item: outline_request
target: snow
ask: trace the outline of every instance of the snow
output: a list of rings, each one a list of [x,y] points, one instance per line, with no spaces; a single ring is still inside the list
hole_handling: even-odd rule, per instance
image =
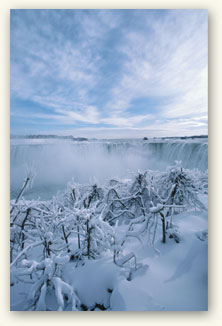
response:
[[[114,311],[155,311],[164,310],[164,307],[162,307],[158,304],[155,301],[149,294],[147,291],[139,287],[137,287],[137,284],[131,284],[131,282],[127,281],[122,281],[115,289],[111,297],[111,309]]]
[[[156,213],[160,211],[160,209],[161,211],[164,206],[161,204],[156,205],[158,206],[152,207],[150,209],[151,214],[152,213]]]
[[[63,273],[64,278],[71,284],[83,304],[91,309],[96,304],[104,305],[105,308],[109,307],[109,302],[110,294],[108,291],[109,289],[113,289],[116,281],[121,271],[120,268],[114,265],[111,258],[102,258],[97,260],[87,261],[84,266],[80,266],[76,269],[75,263],[71,263],[65,266]]]
[[[144,256],[142,262],[149,264],[149,272],[143,276],[132,279],[135,289],[144,289],[144,284],[146,284],[146,289],[155,302],[162,306],[167,310],[207,310],[208,305],[207,302],[207,277],[208,273],[207,266],[207,249],[208,251],[207,241],[200,241],[196,236],[196,232],[200,232],[207,229],[207,214],[186,214],[177,215],[177,224],[182,234],[181,242],[177,244],[172,240],[168,238],[166,246],[160,240],[156,246],[161,255],[154,257],[153,256],[146,258]]]
[[[206,184],[206,174],[183,169],[178,161],[175,166],[171,167],[165,172],[154,173],[150,171],[139,173],[132,179],[112,182],[103,187],[95,185],[81,185],[71,182],[68,187],[67,191],[48,201],[28,201],[22,198],[15,204],[12,200],[11,225],[12,254],[11,265],[11,310],[37,310],[82,311],[86,310],[99,311],[199,311],[208,309],[208,198]],[[165,230],[165,244],[162,238]]]

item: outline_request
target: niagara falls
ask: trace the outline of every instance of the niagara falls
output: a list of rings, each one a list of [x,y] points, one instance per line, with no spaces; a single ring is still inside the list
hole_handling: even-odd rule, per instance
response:
[[[64,312],[70,311],[71,323],[78,322],[79,311],[82,316],[91,311],[94,317],[106,310],[113,316],[116,312],[137,312],[136,317],[139,324],[143,312],[156,312],[155,318],[164,312],[193,311],[208,311],[208,10],[202,9],[10,9],[10,16],[10,186],[8,208],[9,231],[4,229],[5,234],[10,233],[8,257],[10,280],[10,310],[19,321],[25,322],[20,312],[26,312],[39,323],[38,316],[31,312],[44,311],[44,318],[52,318],[46,312],[60,311],[63,318],[67,316]]]
[[[159,170],[164,171],[168,165],[172,165],[176,160],[182,162],[184,168],[195,169],[205,172],[208,168],[208,142],[207,138],[201,138],[184,140],[178,139],[152,139],[148,140],[136,139],[98,140],[81,141],[46,139],[32,139],[24,138],[22,139],[12,139],[10,151],[11,163],[11,199],[15,198],[23,181],[27,166],[33,166],[36,172],[36,176],[34,186],[25,194],[30,198],[39,196],[43,199],[55,195],[57,191],[65,189],[68,182],[72,179],[79,183],[92,183],[96,181],[102,184],[113,178],[127,178],[139,171],[152,170]]]

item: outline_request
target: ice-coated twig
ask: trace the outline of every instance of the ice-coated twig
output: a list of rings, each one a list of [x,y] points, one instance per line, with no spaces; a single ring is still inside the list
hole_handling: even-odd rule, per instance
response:
[[[58,310],[61,311],[65,310],[64,309],[64,295],[66,294],[68,297],[69,302],[71,302],[72,306],[72,311],[77,311],[77,305],[80,304],[80,300],[79,299],[70,285],[61,280],[61,278],[57,277],[53,277],[52,280],[51,280],[55,288],[55,292],[57,301],[59,306]]]
[[[12,268],[20,257],[25,254],[28,250],[38,246],[44,243],[44,241],[40,241],[29,245],[20,252],[19,254],[10,265],[10,268]]]

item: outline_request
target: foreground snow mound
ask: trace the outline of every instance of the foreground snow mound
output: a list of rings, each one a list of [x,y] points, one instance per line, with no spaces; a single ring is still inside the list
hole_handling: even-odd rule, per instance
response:
[[[63,273],[63,277],[70,283],[77,294],[82,303],[81,307],[85,310],[95,310],[95,307],[100,307],[100,310],[125,311],[136,310],[162,310],[164,309],[153,300],[146,290],[136,288],[131,282],[126,279],[127,274],[127,270],[122,270],[114,264],[111,259],[104,258],[97,261],[89,261],[83,266],[76,267],[74,263],[65,266]]]
[[[68,264],[64,267],[63,274],[64,279],[71,285],[77,294],[85,310],[91,310],[95,308],[95,306],[103,306],[104,310],[110,308],[110,297],[113,290],[115,284],[121,272],[120,268],[113,264],[112,259],[102,258],[101,259],[88,261],[82,266],[76,267],[75,263]]]
[[[116,311],[157,311],[164,310],[164,307],[155,302],[155,300],[150,296],[148,291],[144,290],[141,289],[132,284],[128,281],[126,280],[119,283],[114,290],[110,300],[111,310]],[[143,287],[144,289],[145,287],[145,283]]]

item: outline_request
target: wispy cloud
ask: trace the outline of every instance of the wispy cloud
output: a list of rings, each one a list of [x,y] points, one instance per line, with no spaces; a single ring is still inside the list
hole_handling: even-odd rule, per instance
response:
[[[41,126],[44,121],[44,131],[47,124],[49,129],[59,124],[63,131],[67,130],[67,124],[77,130],[80,123],[83,133],[91,125],[100,134],[103,127],[113,133],[122,128],[121,136],[130,132],[140,134],[139,130],[149,130],[155,136],[164,132],[169,133],[172,125],[175,133],[207,133],[207,119],[203,121],[202,116],[207,116],[207,11],[202,10],[58,10],[12,10],[11,16],[11,112],[13,129],[25,132],[31,118],[33,125],[36,118],[36,131],[41,132]],[[19,109],[24,117],[22,124],[19,118]]]
[[[201,110],[207,112],[207,106],[207,17],[206,12],[192,11],[179,11],[175,10],[169,12],[158,22],[154,19],[147,21],[147,28],[139,35],[135,32],[129,33],[125,42],[121,49],[126,56],[126,60],[124,64],[124,72],[119,84],[114,86],[113,91],[113,101],[109,104],[111,108],[122,110],[127,109],[129,104],[134,97],[148,96],[167,96],[172,97],[172,104],[180,102],[181,106],[195,114],[201,103]],[[184,114],[184,109],[177,108],[176,116]],[[191,110],[189,110],[189,101],[194,101]],[[167,115],[169,107],[164,107]],[[151,36],[147,35],[148,26]],[[195,111],[195,104],[197,107]]]

